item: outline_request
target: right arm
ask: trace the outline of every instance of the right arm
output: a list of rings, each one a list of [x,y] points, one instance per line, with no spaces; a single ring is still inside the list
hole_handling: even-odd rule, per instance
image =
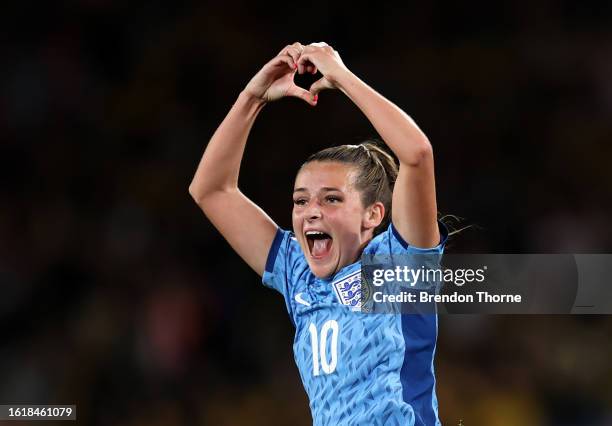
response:
[[[203,155],[189,188],[190,194],[209,219],[243,260],[260,275],[263,275],[268,253],[278,227],[267,214],[238,190],[238,180],[240,165],[249,133],[257,116],[266,103],[288,96],[299,97],[312,105],[316,105],[311,93],[294,85],[293,78],[296,68],[296,63],[301,51],[301,45],[297,43],[285,48],[259,71],[246,87],[212,137]]]

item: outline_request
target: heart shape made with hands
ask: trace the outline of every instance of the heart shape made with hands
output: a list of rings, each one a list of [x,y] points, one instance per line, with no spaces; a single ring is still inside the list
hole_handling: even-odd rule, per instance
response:
[[[287,96],[300,98],[313,106],[317,105],[318,93],[323,90],[336,88],[327,78],[327,74],[319,71],[319,66],[325,65],[325,69],[335,66],[334,61],[341,61],[336,52],[328,46],[318,46],[314,44],[304,47],[298,42],[285,47],[256,74],[247,85],[245,90],[256,97],[267,102],[275,101]],[[336,57],[330,57],[330,53],[334,53]]]
[[[307,61],[295,69],[293,76],[293,84],[299,88],[304,90],[310,93],[314,97],[318,98],[318,94],[310,91],[310,89],[315,82],[325,77],[317,70],[316,66],[309,61]]]
[[[323,90],[336,88],[327,78],[327,73],[332,69],[343,65],[337,51],[324,42],[312,43],[306,46],[297,42],[282,49],[280,55],[284,54],[291,57],[293,65],[295,69],[293,83],[298,91],[303,92],[297,96],[302,98],[306,93],[314,98],[315,105],[318,98],[318,93]],[[329,71],[324,73],[317,67],[322,67]]]
[[[297,70],[294,74],[294,83],[295,85],[308,91],[312,84],[324,76],[318,72],[313,73],[311,72],[305,72],[301,74]]]

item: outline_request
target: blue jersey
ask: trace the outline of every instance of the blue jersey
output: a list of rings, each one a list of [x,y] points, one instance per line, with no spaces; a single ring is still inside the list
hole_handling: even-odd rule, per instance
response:
[[[279,229],[272,244],[263,276],[263,283],[284,295],[288,312],[296,330],[293,347],[295,360],[309,400],[314,425],[439,425],[433,361],[437,336],[437,316],[433,314],[426,315],[374,314],[363,313],[354,309],[339,290],[356,280],[360,280],[361,261],[348,265],[327,279],[317,278],[310,270],[299,243],[290,232]],[[364,254],[375,255],[410,253],[442,253],[448,234],[446,227],[440,223],[441,243],[432,249],[422,249],[409,246],[391,224],[386,231],[373,238],[364,250]]]

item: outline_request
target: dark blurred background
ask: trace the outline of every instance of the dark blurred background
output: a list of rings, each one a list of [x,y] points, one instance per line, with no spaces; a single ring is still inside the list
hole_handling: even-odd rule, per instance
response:
[[[281,296],[259,284],[259,278],[235,255],[191,200],[187,189],[207,141],[251,76],[287,43],[325,41],[334,46],[352,71],[407,111],[427,133],[435,149],[439,210],[466,218],[465,223],[479,225],[456,236],[447,252],[548,253],[610,253],[612,98],[612,2],[405,2],[403,6],[314,3],[267,5],[248,1],[140,3],[100,0],[37,2],[25,0],[1,5],[0,137],[0,403],[77,403],[80,425],[306,425],[312,422],[291,350],[293,331]],[[441,316],[436,365],[441,419],[451,425],[612,425],[612,319],[607,316],[462,316]],[[240,187],[284,228],[290,227],[291,193],[295,171],[308,154],[332,144],[356,143],[376,133],[356,107],[339,92],[323,92],[315,109],[294,98],[266,106],[253,129],[243,165]]]

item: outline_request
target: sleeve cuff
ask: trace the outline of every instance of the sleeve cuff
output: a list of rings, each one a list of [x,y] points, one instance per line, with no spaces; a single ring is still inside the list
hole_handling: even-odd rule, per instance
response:
[[[283,230],[280,228],[278,228],[270,249],[267,259],[265,267],[265,272],[271,273],[273,272],[274,266],[279,249],[281,243],[283,239]]]
[[[421,251],[419,250],[428,251],[434,249],[438,249],[445,246],[449,233],[448,229],[444,223],[438,220],[438,224],[440,236],[440,241],[438,245],[434,247],[428,248],[423,248],[414,246],[410,246],[403,238],[395,227],[393,223],[391,223],[391,229],[394,236],[404,249],[406,249],[409,247],[414,250]]]

